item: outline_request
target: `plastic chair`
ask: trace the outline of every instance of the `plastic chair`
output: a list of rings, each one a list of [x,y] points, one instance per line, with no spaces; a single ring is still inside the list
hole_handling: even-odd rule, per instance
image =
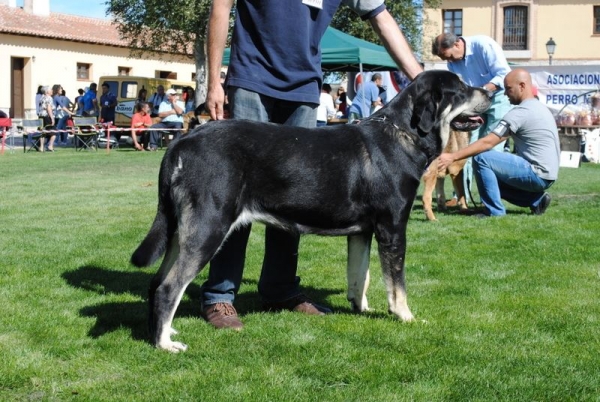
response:
[[[42,132],[43,128],[43,123],[42,119],[24,119],[21,123],[16,126],[19,132],[23,137],[23,146],[24,154],[32,150],[43,152],[44,146],[45,134]]]
[[[98,135],[99,135],[96,117],[79,117],[73,116],[73,124],[75,129],[73,141],[75,146],[75,151],[88,150],[92,150],[97,151]]]

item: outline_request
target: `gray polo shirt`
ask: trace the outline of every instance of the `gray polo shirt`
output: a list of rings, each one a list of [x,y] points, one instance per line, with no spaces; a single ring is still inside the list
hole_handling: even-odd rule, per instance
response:
[[[528,99],[513,107],[503,118],[499,125],[506,123],[510,129],[510,133],[506,133],[505,137],[509,135],[514,139],[516,153],[530,163],[534,172],[542,179],[551,180],[556,180],[558,176],[560,157],[560,145],[557,128],[554,117],[546,106],[536,99]],[[503,130],[493,130],[496,134]]]

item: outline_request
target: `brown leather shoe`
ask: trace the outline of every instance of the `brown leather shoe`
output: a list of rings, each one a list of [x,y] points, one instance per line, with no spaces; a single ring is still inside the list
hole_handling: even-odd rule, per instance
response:
[[[451,198],[450,200],[446,201],[445,206],[448,207],[454,207],[458,205],[458,201],[457,198]]]
[[[278,311],[285,310],[303,313],[309,315],[324,315],[332,312],[332,310],[326,307],[318,305],[310,300],[307,296],[301,294],[299,295],[287,300],[279,302],[273,302],[265,303],[264,307],[266,311]]]
[[[211,305],[205,306],[202,311],[202,315],[208,323],[209,323],[217,329],[224,329],[228,328],[239,331],[243,329],[243,324],[239,319],[234,306],[228,303],[217,303]]]

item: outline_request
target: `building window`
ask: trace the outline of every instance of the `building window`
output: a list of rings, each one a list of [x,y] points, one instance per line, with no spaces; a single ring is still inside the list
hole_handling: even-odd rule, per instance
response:
[[[77,80],[88,81],[90,81],[91,72],[91,65],[86,63],[77,63]]]
[[[507,51],[516,50],[527,50],[528,30],[528,8],[524,6],[511,6],[504,8],[504,26],[502,48]]]
[[[118,69],[118,75],[123,76],[129,76],[132,68],[128,67],[119,66]]]
[[[458,36],[462,36],[463,20],[462,10],[443,10],[444,32],[447,33],[453,33]]]
[[[157,70],[155,74],[156,78],[168,79],[172,79],[176,80],[177,78],[177,74],[176,72],[168,71],[163,71]]]
[[[600,35],[600,6],[594,6],[594,27],[593,34],[598,35]]]

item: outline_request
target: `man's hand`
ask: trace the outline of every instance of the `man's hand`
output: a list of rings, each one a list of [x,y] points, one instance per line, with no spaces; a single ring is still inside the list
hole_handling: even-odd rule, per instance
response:
[[[224,108],[225,94],[223,88],[219,82],[217,85],[214,85],[208,88],[208,91],[206,101],[206,107],[212,120],[224,120]]]
[[[438,172],[445,172],[448,167],[456,160],[453,153],[443,153],[439,156],[438,161]]]

